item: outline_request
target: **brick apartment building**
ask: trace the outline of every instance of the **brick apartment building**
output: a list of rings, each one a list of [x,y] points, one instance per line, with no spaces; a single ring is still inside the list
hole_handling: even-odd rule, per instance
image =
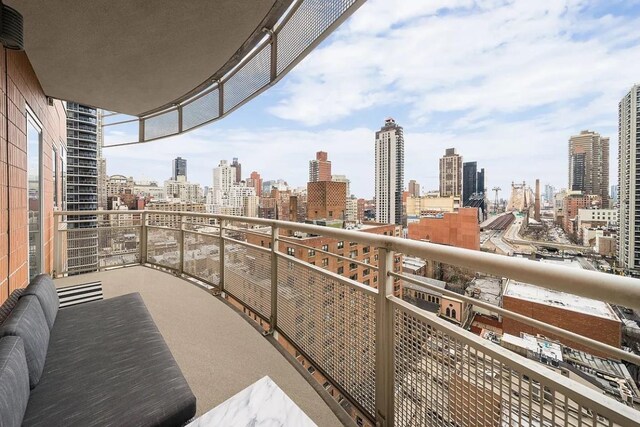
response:
[[[329,220],[344,220],[346,209],[346,189],[347,185],[345,182],[329,181],[319,181],[317,182],[308,182],[307,187],[307,219],[312,220],[324,219]]]
[[[328,156],[327,152],[320,151],[316,153],[316,159],[309,162],[309,182],[331,181],[331,161],[328,160]]]
[[[580,209],[599,207],[601,206],[601,200],[600,196],[595,196],[577,192],[573,193],[569,193],[563,200],[563,212],[562,225],[564,232],[570,235],[578,233],[577,224],[577,217]]]
[[[446,213],[437,216],[420,218],[419,222],[408,224],[408,235],[410,239],[428,241],[435,243],[476,250],[480,250],[480,228],[477,220],[478,216],[477,208],[460,208],[458,212],[452,213]]]
[[[280,251],[310,264],[315,265],[363,284],[377,288],[378,280],[378,274],[375,268],[370,268],[362,264],[369,264],[373,267],[378,267],[378,256],[377,249],[359,243],[343,241],[330,237],[305,235],[298,237],[290,236],[288,230],[280,230],[281,236],[279,246]],[[364,233],[370,233],[393,236],[401,236],[402,231],[401,226],[390,224],[364,223],[359,230]],[[247,242],[258,246],[267,247],[270,243],[269,236],[262,237],[252,234],[247,234]],[[398,254],[394,260],[394,271],[402,272],[402,255]],[[322,251],[350,258],[361,263],[352,262],[324,253]],[[399,298],[401,294],[400,282],[397,279],[394,291]],[[303,245],[314,249],[304,248],[298,245]]]
[[[610,306],[606,303],[560,292],[550,290],[519,282],[510,281],[505,288],[503,296],[503,308],[558,327],[615,347],[620,349],[621,343],[621,331],[622,325],[620,320]],[[558,340],[568,346],[602,357],[608,356],[580,344],[558,337],[553,334],[505,317],[503,321],[503,332],[509,334],[517,336],[522,332],[534,335],[539,334],[551,339]]]

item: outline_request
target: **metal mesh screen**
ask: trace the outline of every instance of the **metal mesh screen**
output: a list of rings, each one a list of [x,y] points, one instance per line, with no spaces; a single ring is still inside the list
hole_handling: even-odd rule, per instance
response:
[[[216,88],[210,92],[182,106],[182,110],[183,130],[187,130],[199,125],[203,124],[220,116],[219,109],[219,90]]]
[[[316,40],[351,6],[355,3],[355,0],[307,0],[302,3],[292,16],[278,32],[277,73],[279,74],[284,70],[306,49]]]
[[[140,246],[140,226],[132,226],[128,227],[102,228],[98,229],[98,241],[99,249],[98,253],[99,259],[99,268],[105,268],[136,263],[140,263],[141,259]]]
[[[220,268],[219,238],[185,231],[184,234],[184,262],[183,271],[186,273],[215,285],[218,285],[220,280],[219,274]]]
[[[148,118],[144,120],[144,140],[148,140],[167,136],[178,133],[179,129],[179,115],[177,110],[173,110]]]
[[[78,272],[95,271],[98,266],[98,252],[97,248],[98,228],[78,228],[76,229],[69,229],[66,231],[67,245],[67,261],[66,270],[70,272]]]
[[[234,296],[239,299],[247,306],[268,319],[270,315],[271,305],[271,254],[267,252],[236,243],[225,241],[225,260],[224,287]]]
[[[310,268],[305,268],[284,258],[278,260],[278,327],[297,346],[309,356],[316,366],[320,368],[338,384],[371,415],[375,413],[375,297],[336,280],[332,280]]]
[[[618,425],[584,404],[589,401],[581,396],[581,404],[558,391],[558,383],[524,369],[517,361],[518,355],[513,355],[513,363],[506,364],[486,353],[484,347],[492,344],[471,346],[435,323],[431,323],[398,308],[394,311],[395,327],[394,355],[395,359],[395,421],[398,426],[532,426],[603,426]]]
[[[154,264],[175,269],[179,269],[180,257],[180,253],[179,240],[180,232],[177,230],[161,229],[147,227],[147,261]]]
[[[245,64],[232,76],[224,83],[224,108],[225,112],[230,110],[270,82],[270,57],[271,45],[266,43],[254,57]]]

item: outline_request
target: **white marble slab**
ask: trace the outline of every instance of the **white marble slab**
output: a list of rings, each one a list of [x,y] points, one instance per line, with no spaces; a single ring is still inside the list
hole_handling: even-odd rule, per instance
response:
[[[237,426],[242,427],[317,427],[313,421],[278,387],[276,383],[266,376],[238,393],[189,424],[187,427]]]

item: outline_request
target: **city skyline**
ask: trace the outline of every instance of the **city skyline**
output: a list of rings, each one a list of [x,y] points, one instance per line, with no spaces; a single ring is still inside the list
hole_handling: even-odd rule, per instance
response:
[[[142,168],[151,179],[166,179],[162,159],[181,156],[191,159],[192,181],[203,183],[220,159],[239,157],[247,171],[258,170],[264,179],[282,178],[299,187],[306,184],[308,159],[319,150],[331,152],[335,170],[351,174],[353,193],[369,199],[374,193],[374,152],[371,136],[385,117],[392,116],[405,127],[406,178],[420,181],[425,190],[438,188],[438,157],[447,147],[455,147],[466,161],[476,161],[487,169],[487,187],[509,188],[511,181],[532,183],[536,180],[566,189],[566,144],[570,136],[587,128],[611,139],[611,153],[617,152],[617,102],[640,77],[640,65],[624,59],[640,51],[640,43],[633,30],[639,14],[638,2],[519,2],[493,7],[465,6],[466,2],[431,3],[405,2],[397,6],[374,0],[367,3],[278,85],[226,118],[185,135],[140,146],[105,149],[110,173],[133,174]],[[617,165],[611,155],[610,182],[617,180]],[[425,54],[411,56],[411,48],[426,50]],[[599,64],[595,67],[575,67],[580,62]],[[475,67],[462,67],[460,61],[473,62]],[[343,62],[349,57],[349,68],[335,66]],[[418,69],[423,78],[415,78]]]

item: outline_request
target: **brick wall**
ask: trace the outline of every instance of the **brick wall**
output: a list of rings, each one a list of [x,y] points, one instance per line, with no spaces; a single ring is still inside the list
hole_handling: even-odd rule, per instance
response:
[[[460,208],[459,212],[455,213],[446,213],[440,218],[421,218],[418,223],[412,223],[408,225],[408,235],[410,239],[419,240],[426,240],[435,243],[476,250],[480,250],[480,229],[479,229],[477,208]]]
[[[307,185],[307,219],[344,219],[346,208],[346,182],[322,181],[318,182],[309,182]]]
[[[620,321],[590,315],[553,306],[545,305],[530,301],[520,299],[505,295],[503,299],[503,307],[508,310],[525,315],[531,318],[541,321],[618,348],[621,346],[621,325]],[[564,344],[602,357],[608,356],[583,345],[558,337],[553,334],[505,317],[503,321],[503,332],[517,336],[522,332],[535,335],[540,334],[552,339],[558,340]]]
[[[0,302],[4,301],[12,290],[26,286],[28,279],[27,169],[26,109],[28,104],[43,125],[43,150],[41,157],[43,165],[42,175],[44,186],[42,196],[44,200],[43,223],[43,232],[44,272],[51,272],[53,264],[53,186],[52,153],[55,145],[58,155],[56,161],[60,172],[59,146],[66,145],[66,115],[61,101],[55,101],[53,106],[49,106],[45,95],[25,53],[2,50],[0,54]],[[58,187],[57,192],[60,200],[62,179],[58,179]],[[5,70],[5,59],[8,66]]]

